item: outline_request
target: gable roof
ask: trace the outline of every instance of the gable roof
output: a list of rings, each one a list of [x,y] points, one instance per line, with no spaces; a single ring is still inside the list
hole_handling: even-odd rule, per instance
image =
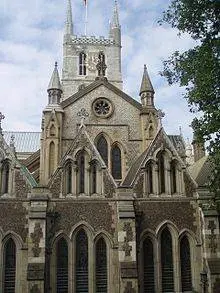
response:
[[[196,162],[188,168],[189,172],[194,179],[197,183],[199,187],[205,186],[208,185],[213,169],[213,165],[210,160],[208,156],[205,156],[201,158]]]
[[[107,78],[97,78],[96,80],[84,88],[79,90],[78,92],[61,102],[61,105],[63,109],[67,107],[85,95],[89,93],[99,87],[103,85],[104,86],[116,94],[121,97],[126,101],[141,111],[142,107],[141,103],[138,102],[128,95],[112,84],[108,82]]]
[[[184,163],[181,158],[179,154],[177,149],[174,146],[168,135],[165,132],[163,128],[160,128],[156,135],[154,139],[150,144],[148,148],[140,155],[134,163],[129,170],[127,175],[124,180],[122,184],[122,186],[129,186],[133,185],[133,184],[140,169],[143,168],[146,161],[149,156],[151,156],[151,152],[155,151],[156,149],[160,147],[160,145],[156,146],[156,144],[159,139],[159,137],[163,137],[164,141],[168,144],[169,149],[171,149],[175,154],[179,161],[184,165]]]

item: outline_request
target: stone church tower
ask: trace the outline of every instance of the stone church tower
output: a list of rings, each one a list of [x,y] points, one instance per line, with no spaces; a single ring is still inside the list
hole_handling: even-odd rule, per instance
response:
[[[189,167],[185,145],[182,137],[178,135],[167,135],[162,126],[163,113],[156,107],[155,92],[146,67],[144,66],[143,78],[140,82],[140,102],[123,92],[121,68],[121,30],[118,5],[115,0],[108,38],[100,37],[77,36],[75,32],[71,4],[71,0],[68,0],[63,46],[63,64],[61,80],[56,62],[47,91],[48,102],[42,112],[41,133],[11,133],[3,132],[1,126],[4,116],[0,114],[0,292],[5,293],[173,293],[205,292],[219,293],[220,280],[219,263],[220,244],[219,237],[219,207],[216,202],[211,203],[212,196],[207,190],[206,178],[212,170],[207,157],[203,157]],[[35,141],[35,147],[29,148],[29,141]]]

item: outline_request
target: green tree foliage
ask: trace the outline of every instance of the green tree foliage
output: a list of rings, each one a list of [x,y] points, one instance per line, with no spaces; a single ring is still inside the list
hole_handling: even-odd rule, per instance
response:
[[[195,41],[195,47],[183,53],[176,51],[168,60],[164,62],[164,68],[162,75],[166,77],[169,84],[178,83],[186,88],[185,95],[192,112],[200,112],[199,118],[195,118],[192,124],[196,136],[200,141],[205,140],[208,144],[208,148],[210,156],[215,166],[215,170],[211,186],[216,195],[219,195],[220,189],[220,0],[172,0],[168,9],[164,14],[161,23],[166,22],[170,24],[174,28],[179,29],[179,34],[188,32]]]

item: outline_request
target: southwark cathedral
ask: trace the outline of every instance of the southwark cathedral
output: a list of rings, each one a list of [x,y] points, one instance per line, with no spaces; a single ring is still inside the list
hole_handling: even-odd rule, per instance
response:
[[[56,63],[48,87],[45,92],[48,96],[48,102],[42,110],[41,132],[14,132],[4,131],[4,127],[8,119],[0,112],[0,292],[5,293],[178,293],[198,292],[220,293],[220,203],[215,200],[207,187],[212,166],[202,144],[194,137],[192,145],[185,143],[181,135],[167,134],[162,125],[162,114],[154,97],[155,91],[145,65],[140,83],[139,100],[134,99],[123,91],[123,83],[121,69],[121,29],[116,0],[113,9],[113,14],[108,37],[76,36],[73,26],[71,0],[68,4],[63,43],[63,61],[61,74]]]

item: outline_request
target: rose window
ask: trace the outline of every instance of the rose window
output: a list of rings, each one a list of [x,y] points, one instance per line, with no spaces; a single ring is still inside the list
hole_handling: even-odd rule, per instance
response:
[[[112,111],[112,105],[109,100],[108,100],[104,98],[100,98],[96,100],[93,104],[93,110],[96,116],[102,117],[105,118],[111,115]]]

